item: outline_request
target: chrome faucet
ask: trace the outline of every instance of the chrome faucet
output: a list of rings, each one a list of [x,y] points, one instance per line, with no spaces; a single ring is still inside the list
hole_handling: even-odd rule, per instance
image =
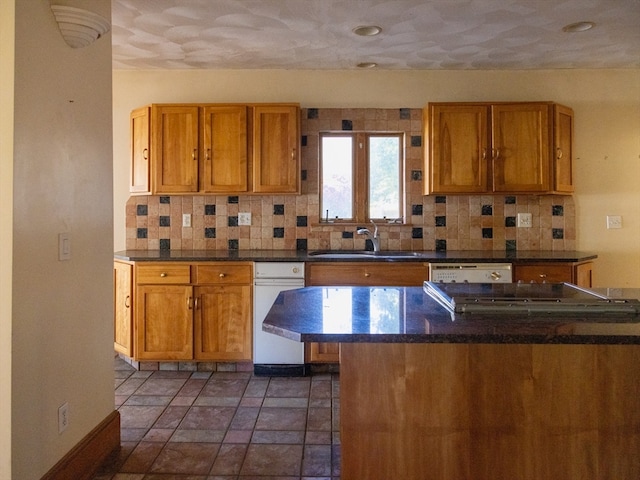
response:
[[[373,235],[370,230],[365,228],[358,229],[356,232],[359,235],[365,235],[371,242],[373,246],[373,252],[380,252],[380,247],[378,235],[378,228],[373,219],[371,222],[375,227]]]

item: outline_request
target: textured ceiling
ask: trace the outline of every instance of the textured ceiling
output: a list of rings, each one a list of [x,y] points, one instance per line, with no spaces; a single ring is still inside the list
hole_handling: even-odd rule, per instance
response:
[[[640,0],[112,0],[113,67],[119,69],[353,69],[361,62],[376,62],[379,69],[485,69],[640,68]],[[351,32],[357,26],[371,24],[382,26],[382,33],[375,37],[358,37]],[[579,21],[595,21],[595,28],[581,33],[565,33],[562,26]]]

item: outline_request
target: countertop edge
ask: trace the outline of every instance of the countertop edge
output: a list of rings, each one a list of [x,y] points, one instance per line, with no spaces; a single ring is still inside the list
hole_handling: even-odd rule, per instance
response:
[[[595,260],[599,255],[590,252],[568,251],[518,251],[514,252],[500,251],[413,251],[420,254],[415,257],[404,257],[400,258],[371,256],[340,258],[329,258],[311,255],[309,251],[281,250],[124,250],[114,252],[114,259],[132,262],[180,262],[231,261],[269,262],[320,262],[324,263],[349,262],[386,262],[390,263],[405,262],[417,263],[421,262],[438,263],[456,262],[463,263],[489,263],[506,262],[515,264],[522,263],[575,263]]]

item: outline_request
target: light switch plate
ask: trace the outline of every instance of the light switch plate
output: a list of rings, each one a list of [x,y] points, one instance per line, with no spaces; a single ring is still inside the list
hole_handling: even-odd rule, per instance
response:
[[[191,226],[191,214],[186,213],[188,214],[182,214],[182,226],[186,228],[192,227]]]
[[[238,213],[238,225],[242,226],[251,225],[251,213],[247,213],[245,212],[243,213]]]
[[[58,245],[59,261],[67,261],[71,259],[71,243],[70,234],[65,232],[66,233],[58,233]]]
[[[606,219],[607,221],[607,229],[618,229],[622,228],[622,217],[618,215],[607,215]]]

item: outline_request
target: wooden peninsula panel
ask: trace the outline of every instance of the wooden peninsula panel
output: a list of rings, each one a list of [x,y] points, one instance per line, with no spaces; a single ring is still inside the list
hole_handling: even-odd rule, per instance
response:
[[[342,480],[384,480],[400,478],[404,480],[587,479],[612,480],[640,478],[640,371],[640,346],[634,345],[451,344],[341,343],[341,410],[350,414],[341,416]]]

